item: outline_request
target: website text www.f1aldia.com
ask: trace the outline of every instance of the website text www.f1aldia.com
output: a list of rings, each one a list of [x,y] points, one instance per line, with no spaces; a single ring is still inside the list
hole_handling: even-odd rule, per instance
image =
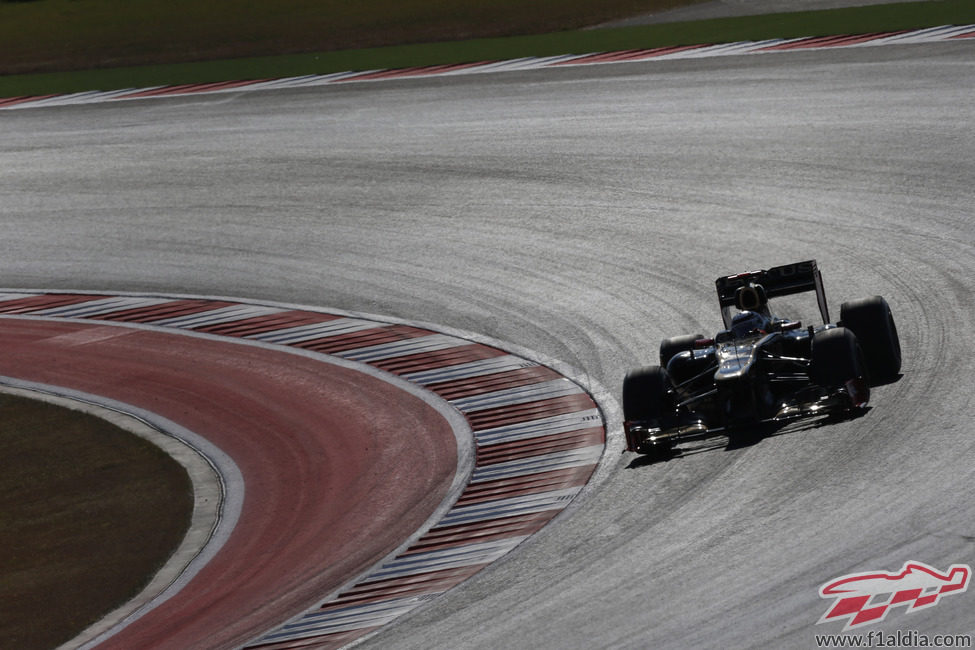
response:
[[[916,631],[899,631],[887,633],[878,631],[850,634],[816,634],[815,639],[817,648],[973,648],[973,638],[971,634],[937,635],[922,634]]]

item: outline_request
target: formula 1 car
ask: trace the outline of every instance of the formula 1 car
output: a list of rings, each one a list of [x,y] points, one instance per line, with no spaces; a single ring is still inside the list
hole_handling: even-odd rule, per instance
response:
[[[698,334],[668,338],[659,345],[660,365],[630,371],[623,382],[623,404],[627,450],[660,458],[672,454],[676,445],[682,441],[746,430],[760,423],[775,423],[816,415],[851,416],[866,406],[872,386],[897,378],[901,367],[901,350],[895,323],[888,303],[881,295],[841,304],[839,322],[831,324],[821,275],[815,259],[761,270],[720,277],[715,281],[724,328],[711,339]],[[804,328],[800,321],[774,316],[768,304],[771,298],[815,291],[823,325]]]

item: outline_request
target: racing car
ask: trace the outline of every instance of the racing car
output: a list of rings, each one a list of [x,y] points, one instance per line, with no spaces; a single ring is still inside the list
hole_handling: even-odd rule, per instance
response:
[[[659,349],[659,364],[628,372],[622,387],[627,450],[656,457],[673,455],[677,443],[718,434],[730,435],[766,423],[778,423],[811,416],[851,417],[867,405],[871,387],[898,378],[901,366],[901,348],[890,306],[881,295],[841,304],[839,321],[831,324],[821,273],[815,259],[717,278],[716,287],[724,328],[711,339],[698,333],[663,340]],[[804,327],[800,321],[776,316],[771,309],[769,299],[814,291],[823,324]]]

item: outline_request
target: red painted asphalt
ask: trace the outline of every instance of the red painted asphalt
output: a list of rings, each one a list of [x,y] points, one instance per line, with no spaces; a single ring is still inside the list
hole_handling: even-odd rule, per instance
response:
[[[457,450],[453,431],[443,417],[422,400],[370,375],[285,352],[195,337],[95,323],[0,319],[0,374],[104,396],[153,412],[205,437],[235,460],[245,480],[245,497],[237,526],[222,549],[181,592],[127,627],[100,647],[110,648],[236,647],[319,601],[321,597],[378,561],[416,531],[444,499],[456,468]]]

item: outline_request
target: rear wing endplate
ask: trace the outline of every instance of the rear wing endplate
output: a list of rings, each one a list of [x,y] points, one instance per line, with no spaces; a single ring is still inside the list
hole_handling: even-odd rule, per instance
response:
[[[829,314],[821,274],[814,259],[802,262],[783,265],[764,270],[755,271],[717,278],[716,286],[723,320],[726,328],[731,328],[731,320],[735,306],[735,292],[740,287],[752,283],[763,285],[768,299],[776,297],[811,291],[815,291],[820,312],[824,324],[829,323]]]

